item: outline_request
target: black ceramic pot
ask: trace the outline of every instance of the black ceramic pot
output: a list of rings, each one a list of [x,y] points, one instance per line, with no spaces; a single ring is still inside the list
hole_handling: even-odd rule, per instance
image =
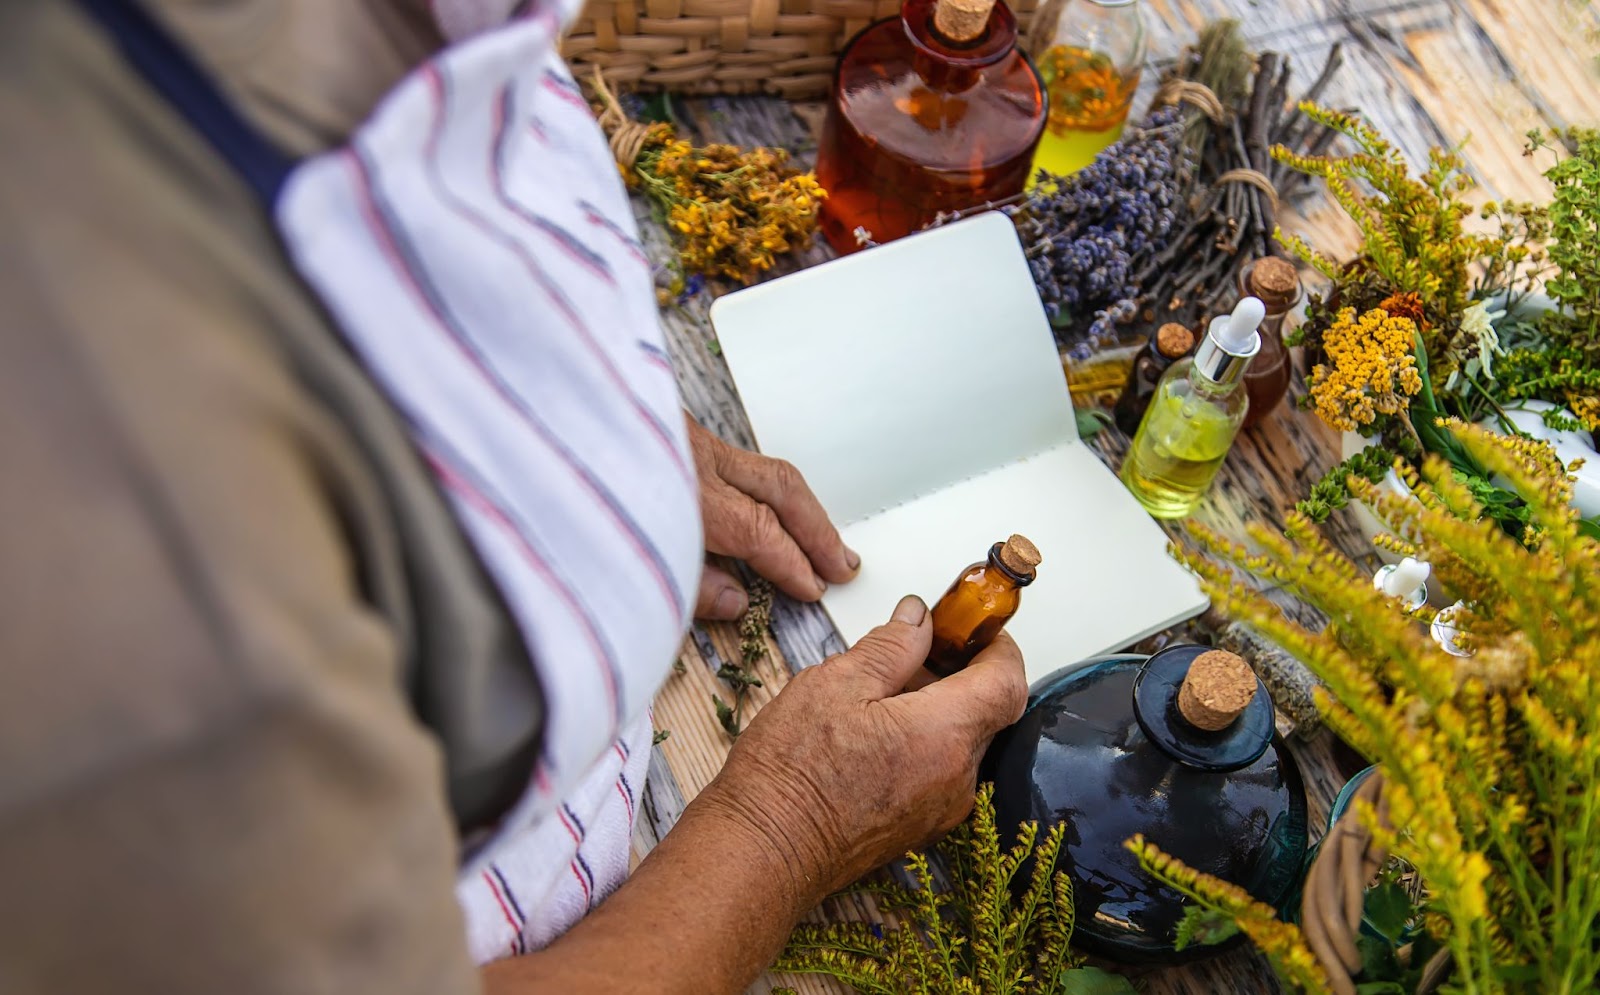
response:
[[[1266,689],[1260,685],[1245,711],[1220,732],[1204,732],[1186,722],[1177,707],[1177,693],[1189,666],[1207,648],[1180,644],[1149,657],[1126,655],[1099,658],[1036,682],[1023,718],[996,740],[985,760],[985,776],[995,782],[997,815],[1002,833],[1014,834],[1020,821],[1037,820],[1042,832],[1060,821],[1069,825],[1057,867],[1071,875],[1076,916],[1074,945],[1093,955],[1127,964],[1178,963],[1215,955],[1228,945],[1172,949],[1186,898],[1145,875],[1123,843],[1136,833],[1196,868],[1243,887],[1255,898],[1277,906],[1299,886],[1307,843],[1307,809],[1302,778],[1283,741],[1274,734],[1273,709]]]

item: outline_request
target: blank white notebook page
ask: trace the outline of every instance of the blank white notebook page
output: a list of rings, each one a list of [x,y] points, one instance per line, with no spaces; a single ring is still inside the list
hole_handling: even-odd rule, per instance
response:
[[[991,544],[1017,531],[1034,539],[1045,559],[1008,629],[1023,648],[1031,681],[1089,656],[1113,650],[1205,609],[1195,580],[1165,554],[1166,536],[1078,438],[1064,374],[1014,228],[1004,215],[988,214],[863,252],[721,298],[712,307],[713,322],[761,450],[797,465],[864,564],[856,581],[830,589],[823,603],[847,643],[883,622],[904,593],[919,593],[932,604],[965,564],[984,557]]]

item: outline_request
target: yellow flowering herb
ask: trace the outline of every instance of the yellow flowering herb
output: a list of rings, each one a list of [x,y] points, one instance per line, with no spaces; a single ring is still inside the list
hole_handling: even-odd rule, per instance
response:
[[[1527,503],[1533,542],[1520,542],[1484,516],[1473,491],[1440,456],[1427,457],[1420,470],[1398,467],[1416,497],[1400,497],[1356,476],[1348,487],[1403,539],[1393,543],[1432,563],[1439,587],[1468,602],[1455,620],[1472,655],[1453,657],[1427,637],[1425,623],[1396,609],[1371,583],[1368,573],[1337,552],[1303,515],[1291,514],[1286,532],[1253,526],[1249,549],[1192,526],[1201,548],[1175,552],[1199,577],[1217,607],[1290,651],[1326,684],[1317,699],[1327,725],[1384,771],[1388,826],[1379,824],[1370,805],[1356,807],[1377,842],[1416,871],[1425,887],[1422,908],[1426,930],[1450,952],[1449,991],[1495,995],[1593,992],[1600,975],[1600,884],[1600,543],[1586,534],[1570,506],[1573,481],[1545,444],[1500,436],[1474,425],[1444,419],[1441,424],[1479,464]],[[1326,990],[1306,971],[1304,940],[1292,926],[1273,922],[1222,884],[1173,863],[1141,840],[1134,843],[1147,868],[1208,907],[1224,909],[1260,945],[1287,980],[1307,991]],[[1219,558],[1312,605],[1331,621],[1325,628],[1304,627]]]
[[[603,103],[599,121],[610,136],[626,184],[652,199],[677,247],[679,264],[685,276],[724,277],[748,284],[773,267],[778,256],[808,247],[815,233],[821,203],[827,195],[812,173],[792,167],[786,150],[761,147],[748,150],[722,143],[697,147],[679,137],[669,123],[642,124],[629,120],[604,80],[597,74],[593,84]]]
[[[1410,400],[1423,386],[1414,353],[1417,325],[1411,318],[1393,315],[1382,309],[1373,308],[1358,318],[1353,308],[1344,308],[1323,337],[1323,347],[1329,362],[1315,366],[1309,387],[1315,411],[1333,428],[1354,431],[1371,424],[1378,415],[1396,415],[1405,411]]]
[[[631,170],[631,183],[658,204],[678,248],[680,262],[685,273],[728,278],[748,284],[773,266],[779,255],[809,246],[814,234],[820,205],[826,195],[813,174],[790,167],[785,150],[764,148],[745,150],[724,143],[697,148],[675,137],[669,125],[655,125]]]

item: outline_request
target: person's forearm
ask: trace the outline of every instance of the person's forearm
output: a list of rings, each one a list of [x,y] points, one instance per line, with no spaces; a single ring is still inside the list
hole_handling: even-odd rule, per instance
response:
[[[495,962],[482,970],[486,995],[523,995],[537,992],[590,993],[708,994],[741,991],[774,959],[795,922],[823,896],[825,886],[815,875],[795,870],[809,864],[797,854],[784,852],[782,839],[755,821],[760,814],[736,808],[713,787],[687,809],[677,825],[612,897],[560,939],[539,953]]]

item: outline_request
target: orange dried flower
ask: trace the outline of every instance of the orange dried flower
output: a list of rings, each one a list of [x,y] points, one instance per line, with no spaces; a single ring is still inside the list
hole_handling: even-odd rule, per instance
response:
[[[1401,292],[1391,295],[1380,302],[1379,307],[1393,317],[1401,317],[1409,319],[1421,330],[1425,332],[1430,327],[1424,315],[1424,304],[1420,294],[1413,292]]]

